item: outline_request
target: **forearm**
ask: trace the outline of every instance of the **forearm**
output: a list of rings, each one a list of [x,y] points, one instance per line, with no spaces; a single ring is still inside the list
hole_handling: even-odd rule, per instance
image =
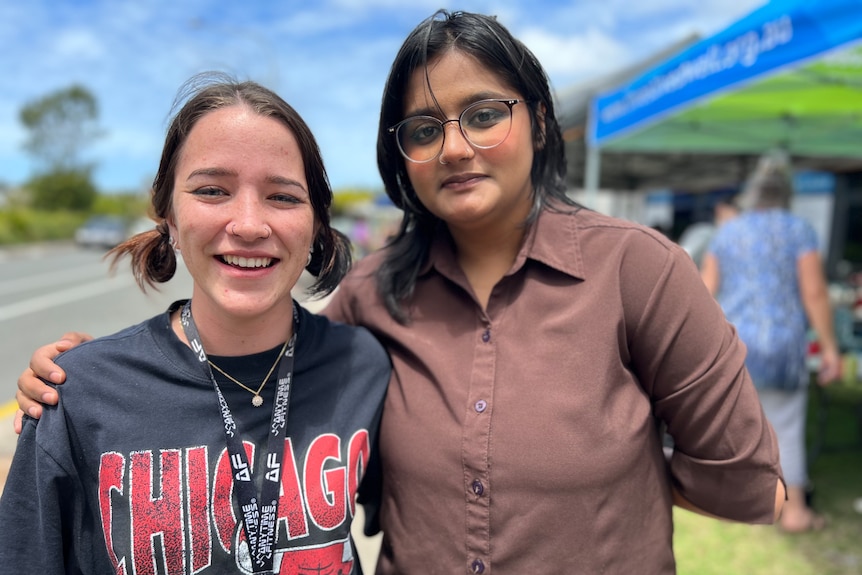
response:
[[[802,300],[812,329],[816,332],[821,348],[826,348],[833,349],[837,348],[837,341],[834,332],[833,320],[830,302],[828,296],[825,292]]]
[[[688,500],[674,487],[672,490],[673,504],[678,507],[707,517],[725,520],[725,518],[712,514],[698,507]],[[776,486],[774,506],[774,520],[777,521],[781,513],[786,497],[786,490],[783,481],[779,479]]]
[[[718,292],[720,281],[720,276],[718,262],[714,255],[708,253],[704,256],[701,268],[701,278],[710,294],[715,297]]]
[[[682,496],[680,492],[673,486],[672,491],[673,504],[678,507],[697,514],[716,519],[723,519],[720,517],[710,513],[698,507]]]
[[[810,325],[817,335],[821,348],[833,351],[837,350],[837,342],[834,331],[833,318],[829,297],[827,283],[821,267],[819,255],[812,253],[801,257],[799,264],[799,277],[801,298]]]

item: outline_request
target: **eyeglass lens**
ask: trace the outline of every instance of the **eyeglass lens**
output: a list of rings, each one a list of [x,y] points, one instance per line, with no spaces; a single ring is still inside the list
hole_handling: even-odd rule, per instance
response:
[[[464,136],[473,147],[485,149],[495,147],[505,140],[510,131],[512,114],[510,104],[499,101],[481,101],[471,105],[462,112],[457,121]],[[431,116],[419,116],[407,120],[399,125],[396,132],[399,147],[405,156],[416,162],[424,162],[433,159],[441,152],[444,140],[444,122]]]

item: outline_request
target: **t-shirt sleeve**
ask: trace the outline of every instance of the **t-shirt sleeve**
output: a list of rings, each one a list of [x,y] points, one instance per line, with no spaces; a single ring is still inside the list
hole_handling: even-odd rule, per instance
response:
[[[0,531],[0,565],[14,573],[63,574],[66,562],[64,555],[64,540],[72,536],[69,525],[64,522],[63,514],[71,495],[68,476],[37,439],[38,421],[25,417],[23,430],[19,437],[10,471],[0,501],[0,523],[4,526]],[[45,413],[42,418],[50,418],[57,413]]]
[[[376,286],[373,276],[373,269],[369,269],[366,260],[375,256],[372,255],[358,263],[344,278],[330,298],[326,306],[320,313],[333,321],[354,325],[362,325],[363,311],[363,306],[368,305],[368,301],[374,292]]]
[[[627,313],[633,332],[629,342],[633,368],[651,400],[655,415],[665,423],[675,445],[670,464],[671,480],[684,497],[706,511],[725,518],[754,523],[771,523],[774,518],[774,498],[777,481],[781,476],[775,435],[763,412],[755,389],[744,364],[746,349],[718,305],[705,288],[696,269],[680,249],[667,248],[663,265],[654,257],[636,258],[640,264],[629,284],[636,305],[630,305]]]
[[[343,285],[334,292],[327,304],[320,313],[329,319],[333,321],[352,324],[350,310],[347,301],[349,297]]]
[[[798,217],[790,236],[796,238],[796,243],[797,247],[796,258],[798,259],[807,253],[818,250],[820,243],[816,231],[810,223]]]

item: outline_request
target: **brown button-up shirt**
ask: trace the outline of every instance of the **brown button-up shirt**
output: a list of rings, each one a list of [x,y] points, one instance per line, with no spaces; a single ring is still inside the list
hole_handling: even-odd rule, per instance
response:
[[[777,445],[744,366],[745,348],[705,288],[692,261],[679,247],[648,228],[585,210],[564,214],[546,210],[531,228],[511,269],[493,290],[486,310],[478,304],[445,234],[436,242],[409,306],[413,322],[401,326],[388,315],[379,298],[372,276],[382,257],[379,253],[361,260],[343,283],[325,312],[332,318],[368,327],[390,351],[394,370],[385,404],[381,432],[383,484],[380,518],[384,539],[379,568],[383,574],[673,574],[671,483],[698,507],[727,518],[764,524],[772,521],[776,483],[780,475]],[[656,421],[664,422],[677,447],[668,466]]]

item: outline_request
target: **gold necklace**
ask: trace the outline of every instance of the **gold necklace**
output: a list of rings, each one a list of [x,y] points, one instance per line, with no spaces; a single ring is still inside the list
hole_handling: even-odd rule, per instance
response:
[[[257,390],[250,388],[238,380],[227,373],[212,362],[208,360],[209,365],[231,381],[253,394],[252,403],[253,407],[259,407],[263,405],[264,400],[260,394],[263,388],[275,369],[286,350],[289,341],[285,341],[284,345],[276,358],[275,362],[271,367]]]

